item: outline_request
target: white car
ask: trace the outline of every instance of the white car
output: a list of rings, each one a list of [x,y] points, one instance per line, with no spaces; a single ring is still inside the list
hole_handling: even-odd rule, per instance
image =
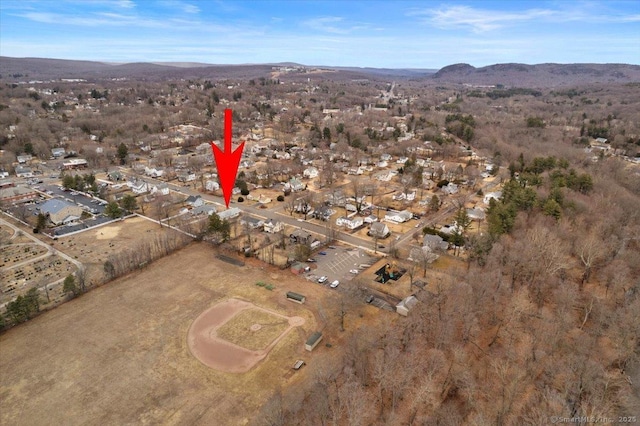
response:
[[[326,276],[322,276],[318,279],[318,283],[323,283],[327,281],[328,277]]]
[[[360,272],[356,269],[352,269],[349,271],[350,273],[355,275],[359,273]]]
[[[339,283],[339,282],[340,281],[336,280],[334,281],[330,284],[331,289],[332,288],[334,288],[338,287]]]

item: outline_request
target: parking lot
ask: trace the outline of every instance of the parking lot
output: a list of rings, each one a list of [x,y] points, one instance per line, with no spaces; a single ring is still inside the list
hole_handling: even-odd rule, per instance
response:
[[[365,269],[377,260],[370,256],[363,250],[355,248],[349,248],[338,246],[330,246],[316,253],[313,257],[316,268],[305,274],[306,279],[317,282],[320,277],[325,276],[328,278],[323,284],[327,286],[337,279],[341,283],[352,279],[359,274],[353,272],[359,272]]]

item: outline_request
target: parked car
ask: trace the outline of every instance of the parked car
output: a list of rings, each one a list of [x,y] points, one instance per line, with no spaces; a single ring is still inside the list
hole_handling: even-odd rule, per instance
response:
[[[374,299],[374,296],[372,295],[368,295],[365,300],[368,304],[372,303]]]
[[[316,261],[316,260],[312,258],[310,258],[305,261],[311,263],[317,262]]]
[[[326,255],[327,253],[324,251],[319,252],[318,254],[322,255]]]
[[[340,281],[336,280],[334,281],[330,284],[331,289],[332,288],[334,288],[338,287],[339,283],[339,282]]]
[[[328,277],[326,276],[322,276],[318,279],[318,283],[322,283],[321,284],[327,281]]]
[[[352,269],[349,271],[351,274],[355,274],[354,275],[359,273],[360,272],[356,269]]]

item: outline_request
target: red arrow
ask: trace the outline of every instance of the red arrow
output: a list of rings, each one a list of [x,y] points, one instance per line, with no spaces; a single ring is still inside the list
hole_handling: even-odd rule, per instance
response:
[[[226,206],[228,209],[233,187],[234,189],[238,169],[244,145],[243,141],[236,150],[232,152],[232,109],[225,109],[224,130],[224,152],[213,142],[210,143],[212,148],[215,162],[217,167],[220,185],[222,189]]]

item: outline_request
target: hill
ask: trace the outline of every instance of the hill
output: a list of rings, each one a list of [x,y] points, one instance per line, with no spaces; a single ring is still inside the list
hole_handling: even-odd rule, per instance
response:
[[[447,66],[437,71],[431,69],[335,67],[331,66],[311,67],[316,69],[313,74],[303,73],[292,73],[287,76],[293,79],[305,78],[321,79],[329,77],[333,80],[342,81],[361,78],[382,79],[414,79],[426,81],[479,85],[499,85],[525,87],[550,87],[597,83],[622,83],[640,81],[640,66],[625,64],[544,64],[532,65],[513,63],[506,63],[477,68],[468,64],[456,64]],[[0,76],[10,80],[47,80],[65,78],[101,79],[106,78],[125,78],[145,80],[194,79],[239,79],[269,77],[273,66],[302,65],[290,63],[264,64],[218,65],[192,62],[130,63],[119,64],[100,62],[37,58],[22,58],[0,57]]]
[[[498,85],[526,87],[549,87],[598,83],[622,83],[640,81],[640,66],[625,64],[559,64],[551,63],[532,65],[513,63],[506,63],[477,68],[467,64],[455,64],[442,68],[431,77],[435,80],[452,83],[480,85]]]

